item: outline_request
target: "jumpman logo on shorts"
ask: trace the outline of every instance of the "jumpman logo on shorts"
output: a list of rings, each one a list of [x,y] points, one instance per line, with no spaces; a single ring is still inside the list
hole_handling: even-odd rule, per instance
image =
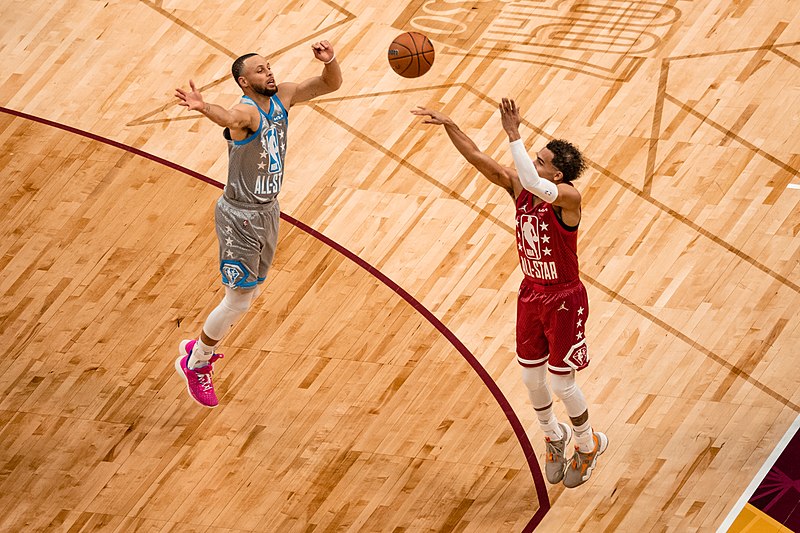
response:
[[[568,311],[568,310],[565,306],[565,302],[562,302],[560,307],[556,310],[559,311]]]

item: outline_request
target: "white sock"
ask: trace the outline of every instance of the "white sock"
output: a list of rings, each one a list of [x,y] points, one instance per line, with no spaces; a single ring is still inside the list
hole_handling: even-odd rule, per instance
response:
[[[595,446],[592,429],[588,419],[585,423],[579,426],[574,426],[575,434],[575,440],[579,450],[584,453],[588,453],[593,451]]]
[[[199,338],[195,344],[186,366],[190,369],[190,370],[208,365],[208,363],[214,352],[214,346],[208,346]]]
[[[540,410],[536,410],[537,417],[540,425],[546,437],[548,437],[552,440],[561,440],[564,436],[563,431],[558,422],[554,414],[551,403],[547,408]]]

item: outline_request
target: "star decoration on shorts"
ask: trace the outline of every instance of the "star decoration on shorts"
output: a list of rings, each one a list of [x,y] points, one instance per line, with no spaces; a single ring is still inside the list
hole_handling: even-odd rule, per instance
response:
[[[233,254],[231,250],[226,250],[225,253],[226,257],[231,258],[233,257]]]
[[[583,307],[580,307],[577,312],[578,316],[583,315],[584,309]]]
[[[226,245],[228,246],[232,246],[233,242],[233,239],[229,237],[227,238],[226,239]]]
[[[544,255],[550,256],[552,250],[548,248],[545,248],[541,251],[543,251]]]
[[[228,225],[225,230],[227,234],[232,234],[233,231],[231,226],[229,225]]]
[[[548,230],[548,225],[546,223],[542,222],[540,225],[541,230],[546,231]]]
[[[283,130],[278,130],[278,134],[280,139],[282,140],[284,138],[285,134]]]
[[[576,335],[576,336],[578,340],[582,339],[583,335],[583,333],[579,331]]]
[[[580,328],[580,326],[581,328],[583,323],[582,319],[579,319],[576,325],[576,327]]]
[[[542,241],[547,244],[548,242],[549,244],[550,237],[546,235],[542,236]]]

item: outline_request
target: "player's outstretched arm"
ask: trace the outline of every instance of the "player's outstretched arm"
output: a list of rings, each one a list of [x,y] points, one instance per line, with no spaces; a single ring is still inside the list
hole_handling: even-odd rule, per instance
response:
[[[512,155],[521,185],[527,190],[545,201],[562,208],[565,222],[571,225],[576,225],[580,219],[581,195],[574,187],[565,183],[555,183],[541,177],[538,172],[521,139],[518,128],[521,122],[519,109],[513,99],[503,98],[500,107],[502,125],[508,136]]]
[[[220,126],[228,128],[232,130],[249,130],[254,131],[258,128],[259,120],[258,114],[250,111],[250,106],[236,106],[229,110],[215,104],[211,104],[204,101],[202,96],[195,86],[192,80],[189,80],[190,90],[186,91],[180,88],[176,88],[175,96],[180,100],[179,105],[186,107],[190,110],[198,111]]]
[[[556,201],[559,190],[556,184],[539,176],[536,168],[526,150],[518,130],[521,120],[518,107],[512,99],[503,98],[500,106],[501,120],[503,128],[507,133],[513,158],[521,184],[524,188],[547,202],[552,203]]]
[[[411,114],[428,117],[421,122],[427,124],[443,125],[451,141],[465,159],[490,181],[506,190],[515,198],[522,188],[516,175],[511,169],[503,166],[480,150],[477,146],[449,117],[436,111],[418,105],[417,109],[411,110]]]
[[[313,77],[299,83],[288,82],[280,84],[278,96],[284,103],[288,103],[289,107],[301,102],[307,101],[322,95],[330,93],[339,89],[342,83],[342,74],[332,46],[328,41],[324,40],[313,44],[312,48],[315,58],[323,63],[323,69],[320,76]]]

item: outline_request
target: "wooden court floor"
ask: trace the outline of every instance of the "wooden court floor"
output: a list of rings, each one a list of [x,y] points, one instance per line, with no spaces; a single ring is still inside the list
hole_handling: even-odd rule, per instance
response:
[[[0,531],[524,531],[715,531],[800,412],[800,18],[794,1],[607,0],[339,2],[62,1],[43,4],[8,0],[0,5],[4,23],[0,35],[0,337],[6,350],[0,392]],[[421,104],[449,113],[484,151],[507,165],[511,160],[496,108],[505,95],[517,99],[524,116],[523,139],[531,150],[556,137],[573,140],[591,161],[588,173],[576,183],[585,200],[578,252],[591,304],[587,332],[592,364],[578,375],[595,424],[612,442],[588,484],[574,490],[536,484],[544,446],[514,358],[515,297],[521,279],[514,242],[512,203],[461,159],[441,129],[420,124],[408,111]],[[179,341],[195,334],[221,297],[212,217],[228,163],[220,128],[174,104],[173,91],[193,78],[209,101],[232,106],[238,93],[228,71],[235,56],[255,50],[270,58],[278,80],[300,80],[319,73],[309,45],[320,38],[332,41],[345,81],[340,91],[292,109],[280,242],[273,272],[255,306],[225,340],[215,376],[222,406],[212,411],[195,406],[172,366]],[[430,36],[438,53],[432,71],[417,80],[400,79],[386,65],[386,48],[395,35],[410,29]]]

